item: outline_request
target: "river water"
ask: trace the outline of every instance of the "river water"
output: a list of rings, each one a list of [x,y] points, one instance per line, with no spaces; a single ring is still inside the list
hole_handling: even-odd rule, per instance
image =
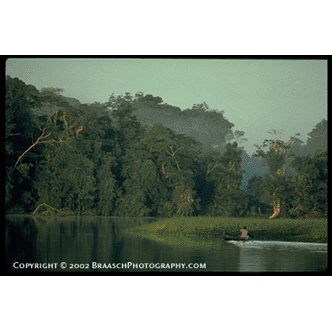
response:
[[[6,272],[11,274],[49,272],[92,272],[96,273],[141,272],[195,272],[199,273],[210,272],[315,272],[324,271],[327,267],[327,244],[289,242],[255,241],[244,242],[215,240],[213,241],[177,238],[177,239],[157,237],[153,239],[125,233],[126,228],[155,221],[155,219],[91,217],[49,218],[23,216],[11,216],[6,218],[5,232],[6,254]]]

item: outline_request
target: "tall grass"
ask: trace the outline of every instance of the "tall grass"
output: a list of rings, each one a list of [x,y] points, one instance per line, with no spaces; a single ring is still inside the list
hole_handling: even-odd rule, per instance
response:
[[[223,238],[224,232],[235,234],[240,234],[239,228],[246,226],[249,234],[253,236],[255,240],[274,240],[289,241],[312,242],[327,242],[327,218],[315,219],[272,219],[250,218],[230,218],[216,217],[180,217],[178,218],[161,219],[156,222],[131,229],[129,231],[134,233],[147,234],[159,236],[166,235],[189,237],[210,238]]]

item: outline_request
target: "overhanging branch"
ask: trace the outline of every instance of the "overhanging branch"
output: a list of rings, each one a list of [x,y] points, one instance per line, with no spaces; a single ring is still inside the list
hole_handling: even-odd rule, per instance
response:
[[[48,143],[40,140],[47,138],[52,134],[50,133],[46,135],[45,134],[44,130],[42,134],[36,141],[36,142],[31,145],[17,160],[14,166],[14,170],[18,164],[29,151],[38,144],[43,143]],[[50,142],[52,141],[47,141]]]

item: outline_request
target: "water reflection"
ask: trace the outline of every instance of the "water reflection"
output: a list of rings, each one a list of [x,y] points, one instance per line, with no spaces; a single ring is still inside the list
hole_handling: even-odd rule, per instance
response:
[[[260,241],[242,242],[235,242],[232,244],[238,246],[240,250],[239,269],[240,272],[300,272],[324,270],[327,266],[327,244],[322,244],[291,242]]]
[[[148,266],[141,269],[124,269],[128,271],[173,272],[179,271],[202,272],[208,271],[235,272],[300,272],[323,271],[327,266],[327,244],[313,244],[265,242],[259,241],[246,242],[200,241],[193,239],[159,237],[155,236],[151,239],[125,233],[126,228],[153,221],[156,219],[88,217],[66,218],[57,217],[53,218],[7,217],[5,237],[6,245],[6,271],[13,273],[24,273],[48,270],[44,267],[34,268],[14,268],[13,263],[17,262],[23,266],[27,263],[58,263],[58,267],[51,272],[76,271],[113,272],[124,271],[118,269],[92,268],[92,262],[103,264],[122,263],[167,263],[186,264],[184,268],[176,269],[152,269]],[[205,264],[206,269],[188,270],[188,263]],[[67,268],[62,270],[59,266],[61,262],[67,262]]]

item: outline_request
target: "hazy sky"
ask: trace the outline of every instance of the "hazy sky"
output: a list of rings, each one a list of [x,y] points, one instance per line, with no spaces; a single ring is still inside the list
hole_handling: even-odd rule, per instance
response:
[[[113,91],[117,95],[127,92],[134,94],[140,91],[144,93],[162,97],[164,102],[182,109],[189,108],[194,104],[205,101],[212,109],[225,110],[224,116],[235,125],[234,130],[243,130],[248,141],[241,144],[250,155],[255,151],[254,144],[261,144],[265,138],[272,138],[267,132],[272,129],[280,130],[282,139],[288,140],[291,135],[300,132],[302,141],[306,141],[307,135],[320,120],[327,119],[327,60],[219,60],[131,59],[9,59],[6,64],[6,74],[12,77],[18,77],[27,84],[32,84],[38,89],[45,87],[54,87],[63,88],[65,96],[77,98],[81,103],[106,102]]]

